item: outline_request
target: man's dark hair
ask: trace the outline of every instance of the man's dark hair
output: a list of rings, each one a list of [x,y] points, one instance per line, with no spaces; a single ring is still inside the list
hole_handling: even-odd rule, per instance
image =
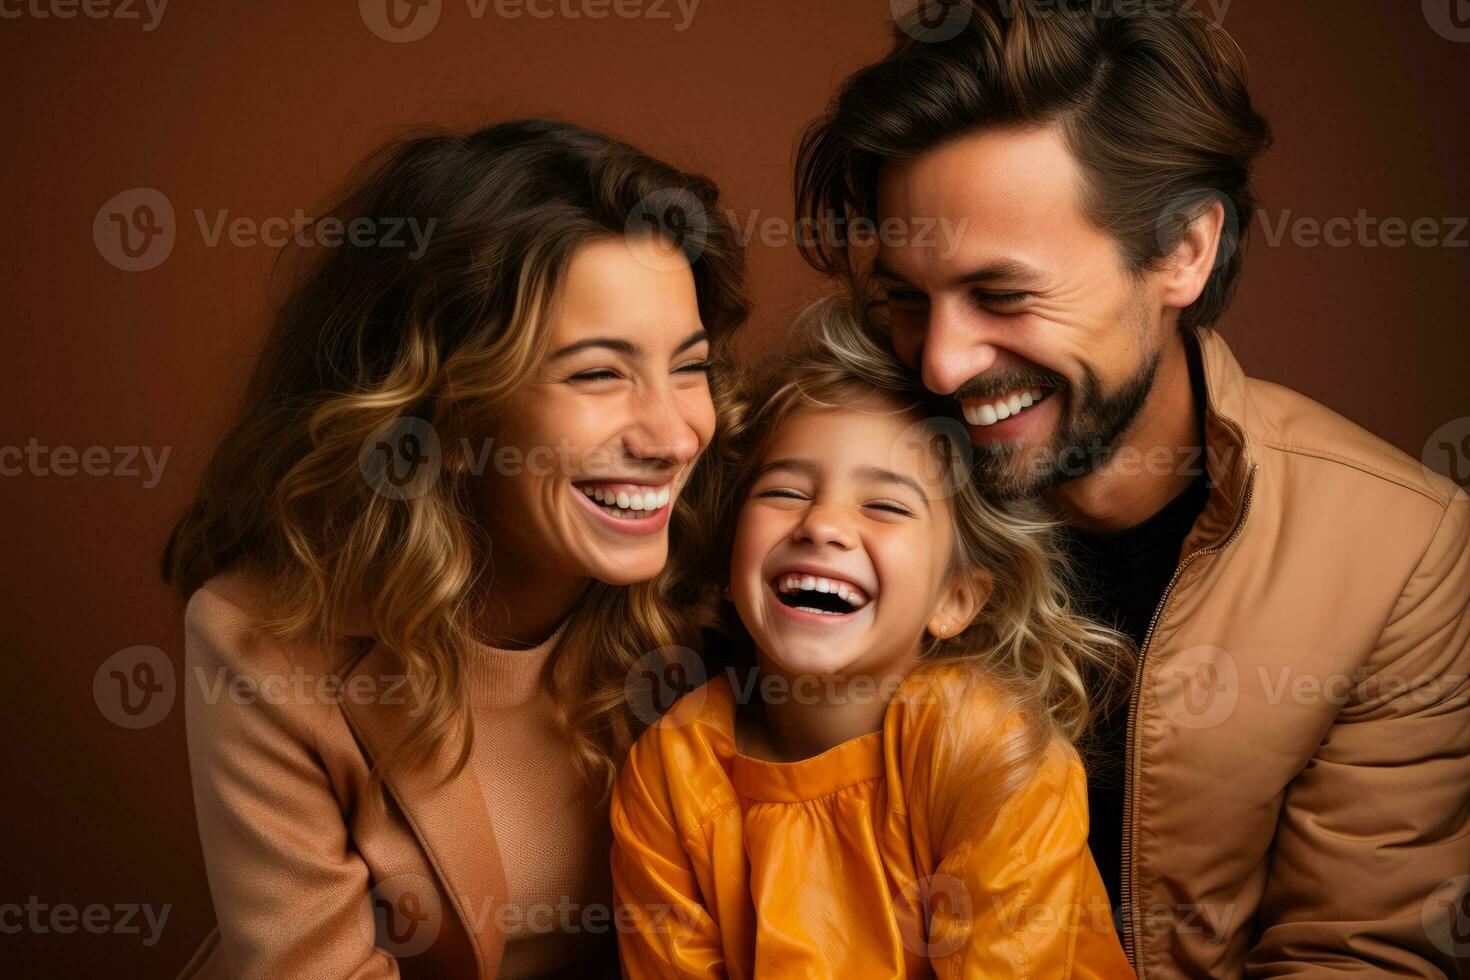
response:
[[[857,288],[860,281],[845,230],[858,217],[876,221],[876,190],[883,161],[912,158],[964,134],[1007,126],[1057,124],[1081,167],[1086,183],[1082,203],[1091,221],[1115,238],[1125,267],[1137,275],[1178,246],[1187,223],[1219,199],[1227,212],[1216,267],[1199,299],[1181,314],[1182,327],[1213,325],[1227,308],[1241,269],[1242,248],[1256,206],[1250,180],[1253,160],[1270,145],[1270,126],[1251,106],[1243,53],[1223,29],[1184,0],[1149,0],[1103,11],[1087,0],[920,0],[920,10],[896,23],[889,55],[851,75],[823,116],[810,125],[800,140],[796,170],[797,213],[815,232],[801,244],[807,262]]]

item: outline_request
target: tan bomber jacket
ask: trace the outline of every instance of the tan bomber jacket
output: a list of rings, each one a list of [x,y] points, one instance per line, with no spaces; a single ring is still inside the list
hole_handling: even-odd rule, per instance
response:
[[[1146,637],[1130,705],[1121,934],[1139,978],[1318,976],[1331,971],[1378,977],[1455,977],[1455,956],[1470,950],[1464,901],[1470,869],[1470,500],[1454,484],[1324,407],[1280,386],[1246,377],[1219,335],[1206,329],[1199,337],[1207,391],[1205,461],[1216,487],[1180,552],[1182,558]]]

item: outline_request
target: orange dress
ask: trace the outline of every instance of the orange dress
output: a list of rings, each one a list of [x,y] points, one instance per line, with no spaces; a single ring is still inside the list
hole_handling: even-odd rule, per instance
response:
[[[1089,852],[1085,775],[1075,750],[1062,742],[1051,745],[1034,777],[973,827],[940,826],[946,794],[935,789],[956,777],[941,764],[956,729],[989,739],[1009,729],[982,693],[964,695],[978,725],[956,726],[953,699],[913,696],[949,668],[923,670],[906,680],[887,706],[883,730],[845,742],[818,756],[793,763],[768,763],[737,753],[734,739],[735,696],[724,674],[685,696],[635,744],[612,798],[613,870],[621,960],[627,978],[803,977],[1126,978],[1135,976],[1115,932],[1106,892]]]

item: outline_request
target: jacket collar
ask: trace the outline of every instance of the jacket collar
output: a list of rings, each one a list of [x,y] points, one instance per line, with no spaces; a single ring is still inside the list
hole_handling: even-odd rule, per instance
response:
[[[507,886],[480,781],[470,766],[451,776],[458,747],[450,740],[429,763],[412,771],[387,772],[384,785],[419,841],[470,942],[474,962],[465,962],[464,975],[493,977],[503,951],[505,934],[495,926],[498,909],[506,900]],[[404,683],[389,696],[369,698],[342,697],[344,713],[370,765],[375,765],[405,738],[417,716],[418,694]],[[385,684],[405,676],[401,659],[381,644],[375,644],[343,675],[343,692],[351,692],[354,676],[370,678],[369,690],[382,691]]]
[[[1252,435],[1253,415],[1245,373],[1224,340],[1213,329],[1199,328],[1190,341],[1200,361],[1204,391],[1195,393],[1204,399],[1204,461],[1211,483],[1211,493],[1204,509],[1184,543],[1184,553],[1220,546],[1246,517],[1255,475],[1256,441]]]

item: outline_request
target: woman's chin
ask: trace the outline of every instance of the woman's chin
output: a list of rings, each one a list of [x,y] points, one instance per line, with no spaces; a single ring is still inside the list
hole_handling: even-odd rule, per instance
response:
[[[636,549],[629,549],[630,553],[625,555],[613,554],[602,555],[590,562],[587,573],[589,577],[611,586],[628,586],[648,581],[658,576],[667,563],[668,551],[666,542],[657,547],[651,542]]]

